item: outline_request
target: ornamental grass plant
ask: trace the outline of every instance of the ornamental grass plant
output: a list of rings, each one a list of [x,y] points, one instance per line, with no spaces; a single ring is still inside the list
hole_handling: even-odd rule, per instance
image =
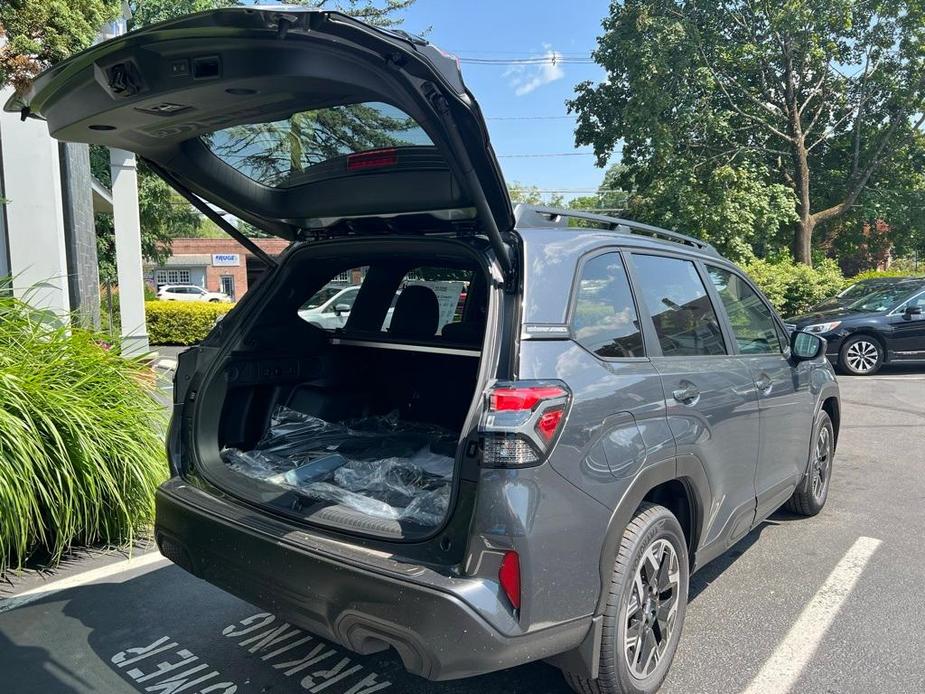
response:
[[[51,314],[34,309],[5,290],[0,295],[0,572],[21,566],[35,552],[55,562],[74,545],[115,544],[127,541],[152,521],[154,489],[168,475],[163,440],[166,423],[166,409],[154,400],[155,374],[142,360],[125,358],[99,334],[64,325]]]

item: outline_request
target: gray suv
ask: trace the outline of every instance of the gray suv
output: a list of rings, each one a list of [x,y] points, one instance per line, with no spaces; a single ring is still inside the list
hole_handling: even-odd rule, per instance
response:
[[[662,683],[681,637],[690,573],[723,553],[781,505],[800,515],[817,514],[826,502],[840,417],[838,388],[819,336],[788,332],[748,277],[699,240],[629,221],[560,210],[511,205],[480,111],[453,59],[418,37],[372,28],[338,13],[243,7],[197,14],[102,43],[46,72],[6,107],[46,121],[54,137],[131,150],[207,216],[250,249],[246,261],[269,269],[203,343],[180,356],[168,446],[173,477],[157,492],[156,539],[163,554],[195,575],[361,654],[393,649],[410,672],[435,680],[468,677],[544,658],[558,665],[580,692],[652,692]],[[309,324],[299,311],[333,281],[359,287],[343,326]],[[280,258],[269,258],[213,210],[219,208],[292,243]]]

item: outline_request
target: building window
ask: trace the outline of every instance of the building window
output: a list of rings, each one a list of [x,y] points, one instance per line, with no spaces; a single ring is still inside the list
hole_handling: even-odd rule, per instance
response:
[[[187,269],[171,269],[167,270],[157,270],[155,276],[156,284],[159,286],[167,284],[171,285],[176,284],[191,284],[191,278],[190,271]]]

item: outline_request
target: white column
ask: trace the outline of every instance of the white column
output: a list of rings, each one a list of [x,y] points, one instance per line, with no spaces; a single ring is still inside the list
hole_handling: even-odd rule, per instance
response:
[[[14,294],[38,308],[47,308],[64,317],[70,312],[58,143],[50,137],[45,122],[33,119],[21,120],[19,114],[0,111],[0,151],[2,155],[4,196],[8,201],[5,211],[6,215],[10,273],[13,278]],[[12,89],[2,89],[0,93],[0,103],[5,103],[12,93]]]
[[[113,213],[119,294],[123,352],[128,355],[142,354],[149,350],[145,321],[142,258],[138,201],[136,159],[131,152],[111,148],[110,155],[112,178]]]

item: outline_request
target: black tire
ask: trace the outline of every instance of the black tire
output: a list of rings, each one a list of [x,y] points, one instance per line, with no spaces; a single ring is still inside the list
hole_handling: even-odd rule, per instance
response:
[[[809,517],[817,515],[825,505],[829,490],[835,450],[834,428],[829,414],[822,409],[815,422],[806,475],[785,505],[786,510],[798,515]],[[825,459],[819,458],[821,452]],[[824,450],[820,451],[820,445]]]
[[[883,347],[878,339],[866,334],[860,334],[848,338],[842,345],[839,355],[839,369],[844,373],[857,376],[863,376],[875,374],[881,368],[884,358],[884,351]]]
[[[657,691],[665,679],[679,642],[687,605],[689,570],[687,546],[683,531],[677,519],[667,508],[644,502],[626,528],[615,562],[603,617],[603,629],[598,679],[593,679],[566,671],[565,676],[573,690],[582,694],[649,694]],[[630,606],[638,604],[635,578],[651,548],[665,549],[665,543],[669,544],[674,553],[677,571],[677,584],[672,583],[674,617],[667,617],[665,621],[670,624],[666,635],[660,617],[663,609],[671,610],[666,591],[653,593],[642,608],[632,611]],[[667,637],[655,644],[657,660],[642,678],[632,672],[629,660],[634,654],[627,653],[627,625],[633,620],[641,635],[651,632],[654,640],[659,633]],[[653,577],[660,585],[664,558]],[[646,645],[640,636],[635,655]],[[656,598],[655,605],[651,611],[646,608]],[[647,620],[650,615],[656,618],[650,624]],[[632,615],[640,615],[641,619],[634,620]]]
[[[213,298],[208,300],[209,303],[217,303],[221,300]]]

